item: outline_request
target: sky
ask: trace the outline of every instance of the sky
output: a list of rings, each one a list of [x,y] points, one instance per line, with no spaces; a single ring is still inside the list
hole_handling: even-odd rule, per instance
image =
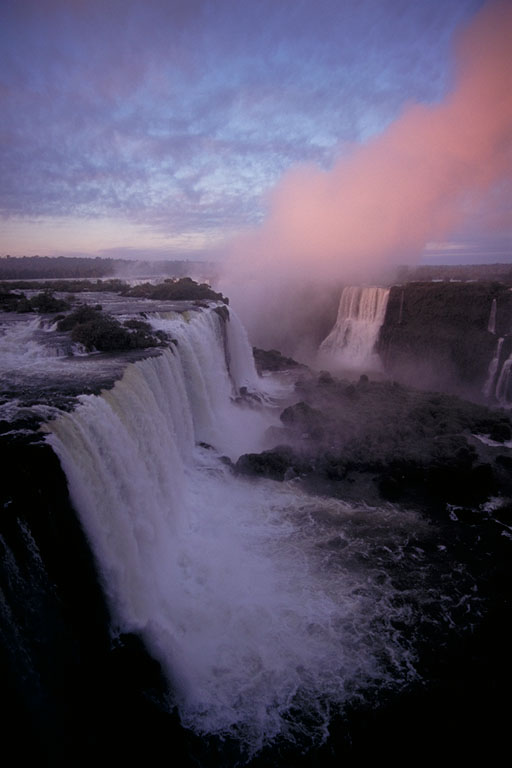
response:
[[[320,228],[337,241],[341,233],[324,218],[324,200],[335,200],[334,220],[348,215],[364,229],[375,206],[372,188],[384,199],[383,179],[403,188],[391,211],[380,215],[392,224],[412,195],[429,221],[416,239],[399,233],[400,247],[390,240],[385,259],[393,247],[402,260],[419,259],[425,263],[463,263],[512,260],[512,202],[511,123],[492,134],[503,154],[490,153],[484,133],[469,138],[466,156],[444,139],[446,123],[471,126],[481,112],[498,113],[501,90],[476,86],[465,101],[474,104],[473,114],[450,95],[464,89],[459,41],[489,5],[478,0],[124,0],[3,0],[0,9],[0,255],[74,255],[170,258],[257,260],[255,252],[277,241],[290,254],[304,239],[303,229],[289,236],[290,200],[303,221],[316,220],[306,234],[330,250],[333,244],[318,234]],[[424,141],[424,155],[441,157],[428,177],[412,163],[411,169],[423,191],[439,175],[459,176],[459,166],[475,164],[503,169],[477,181],[463,172],[460,186],[471,190],[460,205],[465,211],[441,218],[402,177],[411,152],[421,154]],[[486,35],[483,53],[476,44],[476,63],[493,48],[497,25]],[[492,84],[497,67],[481,67]],[[359,183],[362,171],[350,167],[366,170],[367,187]],[[452,154],[459,154],[457,168],[449,163]],[[368,202],[357,210],[358,196]],[[374,238],[388,235],[377,227]],[[510,57],[503,71],[510,76]],[[509,0],[494,5],[511,8]],[[430,135],[440,129],[431,147]],[[485,106],[477,100],[485,92]]]

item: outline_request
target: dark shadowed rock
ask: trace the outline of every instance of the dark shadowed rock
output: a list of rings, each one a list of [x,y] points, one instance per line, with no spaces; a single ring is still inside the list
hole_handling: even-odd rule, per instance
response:
[[[302,401],[286,408],[280,415],[280,419],[284,425],[292,429],[296,432],[300,432],[304,436],[319,440],[323,437],[327,421],[325,414],[319,409],[311,407],[308,403]]]
[[[253,352],[255,363],[258,373],[265,371],[269,371],[273,372],[294,369],[304,369],[307,367],[292,358],[284,356],[277,350],[273,349],[269,350],[265,350],[254,347]]]
[[[490,431],[489,436],[491,440],[502,443],[508,441],[512,439],[512,432],[509,424],[505,423],[498,423],[493,425]]]
[[[258,453],[245,454],[240,457],[236,463],[235,468],[240,474],[262,476],[277,480],[282,480],[287,479],[293,474],[299,474],[305,470],[305,461],[298,457],[291,447],[285,445],[276,447],[275,449]]]

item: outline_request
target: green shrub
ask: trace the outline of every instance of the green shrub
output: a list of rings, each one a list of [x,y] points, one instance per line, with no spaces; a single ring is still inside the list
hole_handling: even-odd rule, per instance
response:
[[[148,348],[160,345],[163,341],[160,336],[152,333],[150,325],[141,321],[133,320],[128,321],[123,325],[115,318],[93,307],[84,304],[59,321],[57,328],[61,331],[71,331],[71,337],[74,342],[83,344],[87,350],[110,351]]]

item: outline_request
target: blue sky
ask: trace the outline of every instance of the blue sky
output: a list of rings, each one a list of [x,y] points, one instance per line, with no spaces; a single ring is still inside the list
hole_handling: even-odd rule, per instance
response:
[[[1,55],[0,80],[0,213],[2,217],[1,252],[16,255],[86,254],[190,258],[218,258],[231,237],[265,220],[271,191],[286,171],[307,162],[328,171],[337,160],[380,134],[412,103],[434,104],[442,99],[454,83],[453,36],[483,4],[478,0],[221,0],[137,0],[3,0],[0,12]],[[446,253],[470,253],[509,252],[510,232],[482,233],[475,226],[447,241]],[[436,261],[440,244],[434,244],[425,258]]]

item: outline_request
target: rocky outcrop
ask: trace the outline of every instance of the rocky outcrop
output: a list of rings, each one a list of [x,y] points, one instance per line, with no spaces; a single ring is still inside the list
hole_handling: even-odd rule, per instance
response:
[[[260,374],[265,371],[275,372],[301,368],[307,368],[292,358],[284,356],[277,350],[273,349],[269,350],[264,350],[253,346],[253,351],[256,368]]]
[[[353,383],[322,375],[300,383],[300,391],[303,399],[282,411],[281,418],[282,428],[269,430],[267,438],[276,440],[277,447],[262,453],[242,456],[236,468],[245,474],[261,475],[279,480],[300,476],[306,484],[313,483],[316,490],[324,483],[329,483],[329,493],[378,504],[379,500],[398,501],[423,507],[451,504],[480,504],[495,494],[512,495],[512,481],[508,467],[512,457],[512,451],[506,444],[512,434],[512,422],[507,411],[491,409],[447,394],[422,392],[389,381],[371,381],[364,375]]]
[[[276,480],[284,480],[301,474],[308,470],[307,462],[302,458],[288,445],[281,445],[271,450],[258,453],[244,454],[238,460],[235,466],[235,471],[240,474],[252,476],[261,476]]]
[[[455,282],[430,282],[426,283],[411,283],[391,287],[385,318],[378,338],[377,349],[387,373],[406,383],[423,388],[457,392],[472,396],[481,396],[488,373],[489,365],[495,351],[498,338],[512,332],[512,293],[504,284],[480,282],[459,283]]]

